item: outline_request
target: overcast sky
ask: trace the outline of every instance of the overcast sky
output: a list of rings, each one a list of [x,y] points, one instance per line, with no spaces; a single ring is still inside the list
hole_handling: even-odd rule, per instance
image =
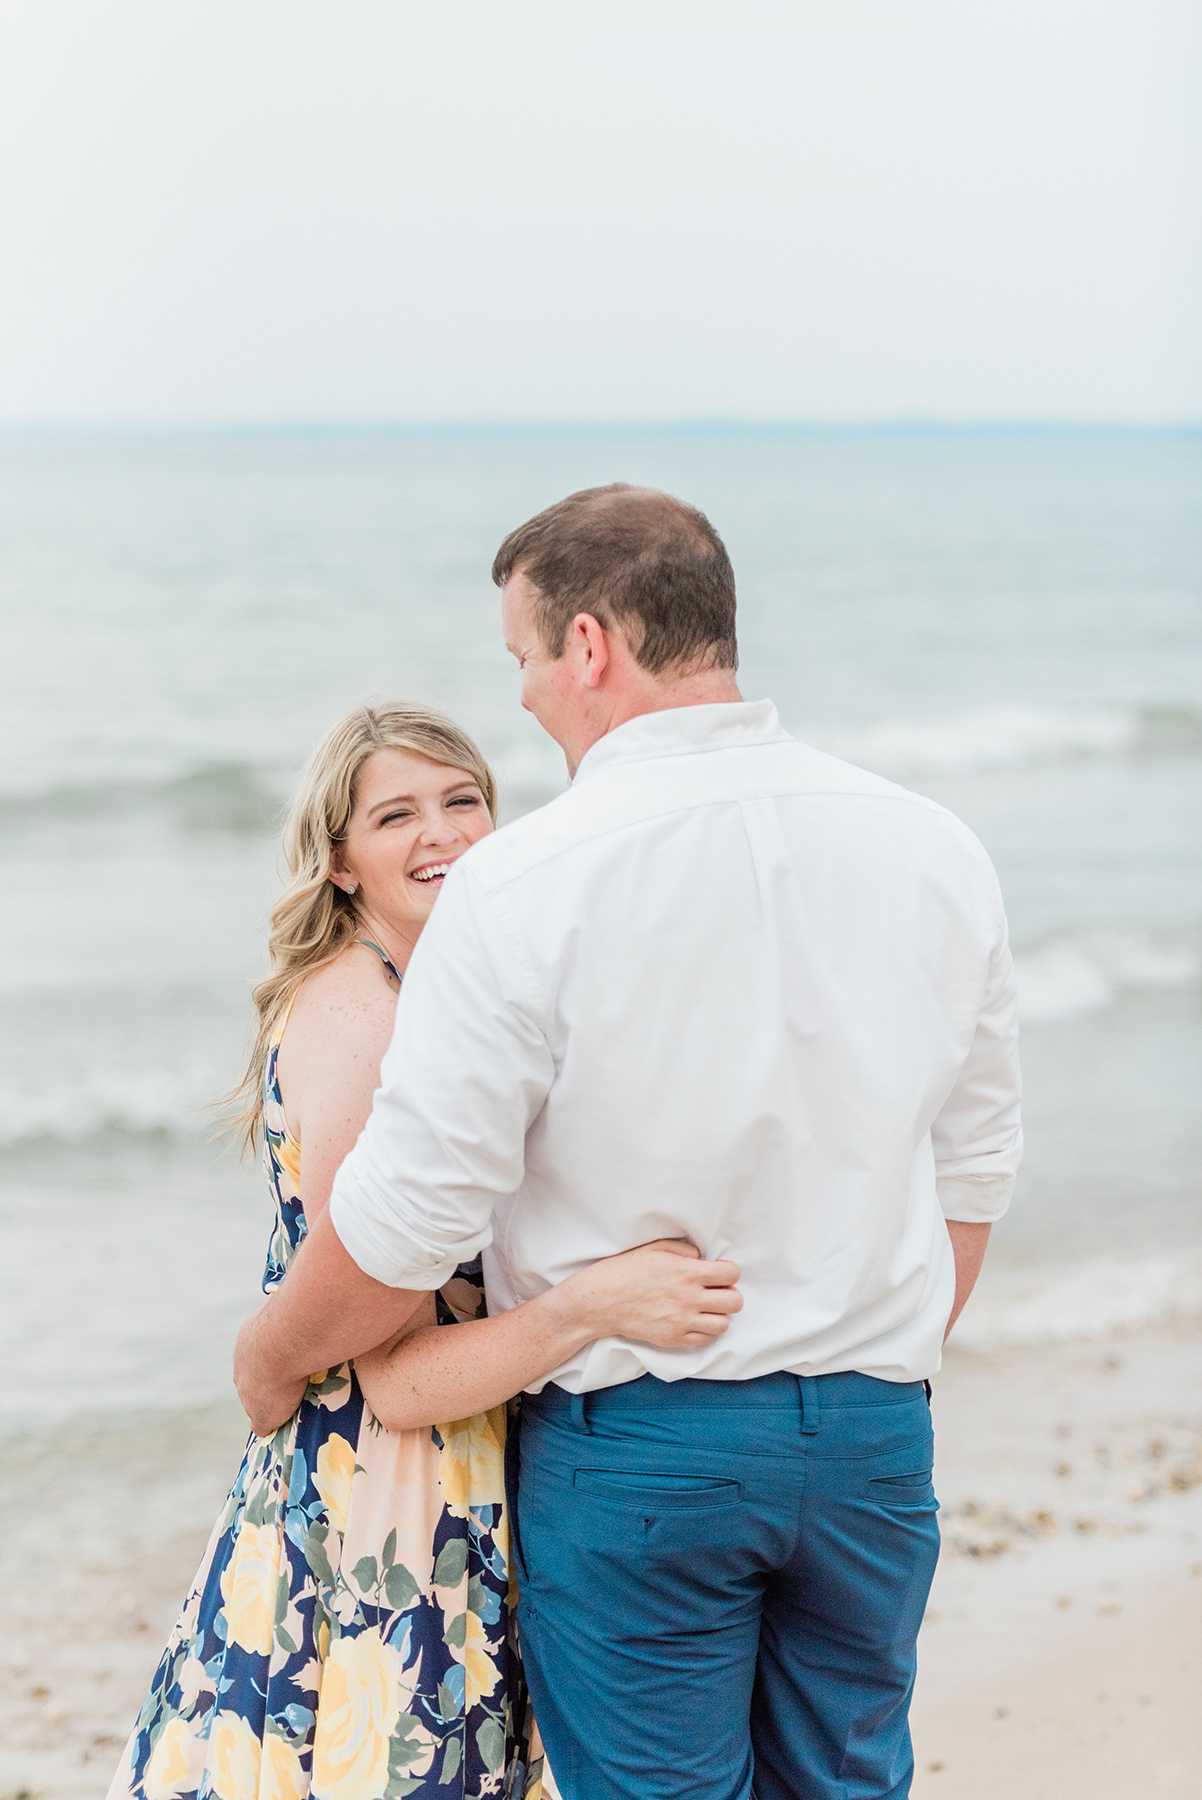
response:
[[[0,423],[532,418],[1202,418],[1202,7],[1194,0],[473,0],[0,0]]]

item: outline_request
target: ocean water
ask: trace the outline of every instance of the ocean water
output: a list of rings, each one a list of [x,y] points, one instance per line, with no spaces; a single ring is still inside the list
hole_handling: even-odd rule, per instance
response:
[[[739,576],[744,693],[774,698],[789,729],[945,802],[978,832],[998,865],[1010,910],[1025,1024],[1028,1160],[960,1340],[970,1345],[1064,1339],[1202,1308],[1202,435],[1182,432],[562,431],[208,435],[0,440],[0,1003],[0,1153],[6,1415],[36,1429],[72,1413],[205,1404],[226,1390],[231,1333],[256,1293],[269,1214],[259,1173],[213,1141],[209,1101],[236,1078],[248,1020],[247,979],[263,967],[262,922],[278,883],[275,835],[292,780],[315,735],[354,699],[435,699],[477,734],[497,766],[510,818],[563,788],[562,757],[520,710],[487,567],[504,531],[565,491],[617,478],[663,486],[703,506],[726,538]]]

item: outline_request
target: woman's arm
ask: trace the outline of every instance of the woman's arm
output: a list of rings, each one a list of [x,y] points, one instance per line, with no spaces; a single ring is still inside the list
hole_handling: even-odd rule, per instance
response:
[[[352,946],[339,959],[309,975],[298,993],[280,1045],[277,1068],[287,1125],[301,1147],[300,1194],[309,1230],[327,1207],[335,1174],[357,1140],[368,1117],[379,1081],[380,1065],[394,1029],[397,993],[374,954]]]
[[[396,993],[372,952],[351,948],[334,963],[312,972],[298,992],[280,1047],[277,1070],[288,1129],[300,1142],[300,1194],[309,1231],[283,1285],[297,1305],[289,1310],[290,1327],[281,1332],[279,1322],[280,1293],[269,1296],[240,1329],[234,1359],[235,1385],[253,1429],[262,1436],[273,1431],[296,1410],[307,1385],[307,1372],[336,1363],[382,1340],[391,1340],[422,1307],[425,1293],[387,1288],[364,1277],[340,1244],[326,1216],[334,1176],[365,1124],[395,1020]],[[354,1297],[354,1336],[343,1326],[326,1324],[323,1306],[306,1304],[314,1268],[325,1307],[347,1282]],[[346,1318],[346,1304],[332,1307],[334,1320]]]
[[[592,1264],[536,1299],[494,1317],[452,1326],[419,1328],[355,1360],[356,1372],[370,1407],[382,1424],[393,1430],[414,1429],[488,1410],[552,1371],[596,1338],[619,1335],[671,1349],[702,1345],[728,1329],[730,1316],[742,1308],[742,1298],[733,1285],[740,1272],[732,1262],[702,1262],[693,1246],[676,1240],[662,1240]]]

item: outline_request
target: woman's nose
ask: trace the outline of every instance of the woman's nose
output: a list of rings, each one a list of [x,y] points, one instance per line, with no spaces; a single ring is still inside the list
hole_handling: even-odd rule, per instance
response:
[[[452,842],[457,834],[457,822],[445,813],[440,810],[426,816],[423,822],[422,837],[424,842],[434,845]]]

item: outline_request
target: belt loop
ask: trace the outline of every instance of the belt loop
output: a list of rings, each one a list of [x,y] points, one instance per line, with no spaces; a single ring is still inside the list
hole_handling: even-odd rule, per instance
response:
[[[819,1431],[819,1399],[818,1378],[798,1376],[798,1380],[801,1405],[801,1421],[800,1430],[803,1435],[816,1435]]]
[[[586,1404],[586,1395],[573,1393],[570,1397],[570,1415],[573,1427],[584,1434],[592,1435]]]

